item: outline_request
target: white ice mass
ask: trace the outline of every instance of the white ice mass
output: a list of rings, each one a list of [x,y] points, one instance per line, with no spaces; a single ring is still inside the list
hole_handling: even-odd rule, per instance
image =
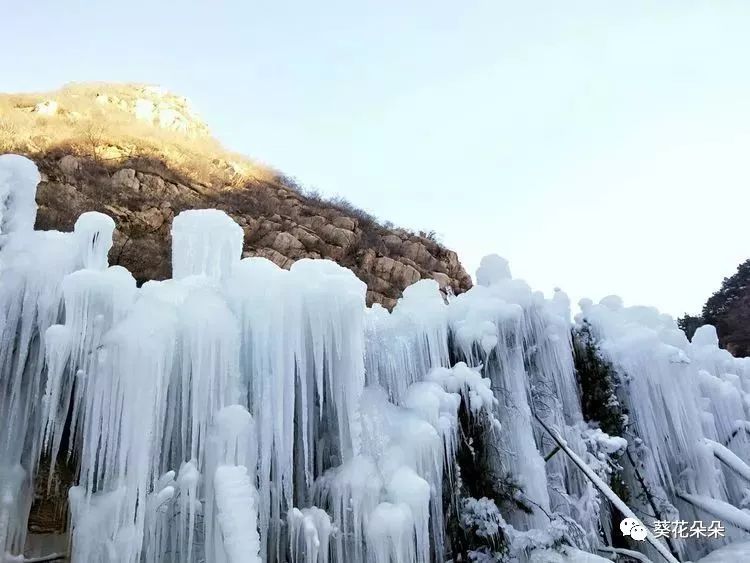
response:
[[[671,318],[646,307],[625,307],[617,297],[581,304],[581,313],[572,321],[568,298],[559,290],[550,300],[513,277],[506,261],[494,255],[483,259],[474,289],[456,297],[442,295],[435,281],[421,281],[408,288],[393,311],[365,306],[365,285],[348,270],[326,260],[299,260],[287,271],[262,258],[241,259],[243,230],[223,211],[183,211],[173,222],[173,280],[147,282],[140,288],[127,270],[107,263],[115,222],[100,213],[84,213],[71,233],[35,231],[37,170],[29,160],[8,154],[0,159],[0,561],[24,561],[28,522],[42,461],[53,468],[61,460],[75,467],[75,485],[69,490],[70,560],[77,562],[340,563],[443,562],[463,553],[472,561],[595,562],[637,550],[651,562],[696,560],[733,542],[747,541],[750,528],[750,360],[736,359],[720,348],[713,327],[702,327],[690,343]],[[655,521],[722,520],[726,537],[657,539],[658,545],[617,543],[618,501],[652,529]],[[608,435],[592,417],[576,362],[584,354],[605,368],[587,382],[609,389],[601,404],[621,426],[620,435]],[[478,494],[479,478],[490,483]]]

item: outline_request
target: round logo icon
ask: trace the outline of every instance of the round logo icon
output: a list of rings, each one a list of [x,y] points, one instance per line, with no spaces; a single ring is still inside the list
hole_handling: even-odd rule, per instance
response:
[[[641,522],[634,518],[626,518],[620,522],[620,529],[623,535],[631,537],[634,541],[642,541],[646,539],[648,533],[646,527]]]

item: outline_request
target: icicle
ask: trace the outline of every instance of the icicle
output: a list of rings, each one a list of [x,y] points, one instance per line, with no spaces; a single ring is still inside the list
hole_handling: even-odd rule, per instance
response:
[[[377,506],[371,515],[367,527],[367,543],[375,563],[389,563],[393,561],[416,561],[415,546],[415,531],[413,515],[408,505],[383,502]]]
[[[314,506],[300,510],[296,507],[287,512],[287,525],[289,529],[290,545],[290,551],[292,563],[327,563],[329,559],[330,538],[333,531],[333,527],[329,515],[324,511]]]
[[[44,367],[47,330],[61,320],[63,291],[61,280],[76,270],[88,265],[87,253],[78,242],[79,233],[39,232],[33,230],[36,211],[34,192],[40,178],[33,163],[26,158],[9,155],[0,158],[0,317],[0,419],[13,421],[13,431],[0,435],[0,473],[7,472],[18,464],[27,476],[20,485],[15,497],[22,501],[12,519],[24,528],[30,506],[36,470],[46,429],[44,424],[49,406],[40,399],[47,386]],[[87,214],[80,224],[87,224],[89,233],[100,240],[96,251],[106,257],[113,224],[110,219],[100,214]],[[0,553],[10,550],[17,551],[23,546],[25,529],[10,539],[12,545],[0,544]],[[57,365],[53,370],[60,372],[65,366]],[[64,353],[59,357],[60,363],[65,362]],[[53,388],[58,388],[58,382],[53,382]]]
[[[514,514],[509,516],[516,526],[523,528],[545,526],[550,504],[544,460],[540,455],[535,442],[530,403],[530,382],[524,366],[523,347],[525,339],[524,310],[534,304],[534,296],[526,284],[519,280],[510,280],[506,261],[493,259],[484,264],[486,272],[482,277],[484,284],[454,299],[449,306],[451,328],[455,336],[456,353],[470,366],[481,367],[483,375],[490,379],[493,393],[497,399],[496,416],[503,430],[496,437],[505,447],[491,460],[498,475],[507,467],[521,484],[527,495],[539,509],[530,514]]]
[[[407,388],[413,383],[422,380],[430,369],[437,366],[448,366],[448,326],[447,309],[437,283],[433,280],[421,280],[405,289],[391,315],[378,304],[369,309],[366,321],[367,348],[366,352],[368,384],[377,384],[387,390],[391,399],[398,403],[402,400]]]
[[[208,478],[205,491],[207,508],[205,533],[207,558],[214,563],[260,562],[261,543],[258,531],[258,495],[254,485],[257,460],[257,438],[255,422],[245,408],[239,405],[231,405],[219,410],[211,430],[211,436],[207,451],[206,474]]]
[[[365,286],[348,271],[329,261],[300,260],[287,272],[266,260],[254,258],[240,261],[225,286],[235,314],[240,321],[242,337],[241,366],[250,408],[257,417],[260,457],[259,472],[260,514],[263,548],[272,557],[277,557],[282,545],[279,523],[285,511],[310,500],[307,492],[313,480],[332,465],[352,458],[360,449],[359,399],[364,383],[364,307]]]
[[[337,562],[350,561],[364,561],[364,552],[365,526],[368,518],[379,502],[383,485],[376,463],[371,457],[359,455],[346,462],[341,466],[331,470],[316,482],[316,504],[320,506],[329,506],[332,513],[333,520],[339,532],[334,538],[333,549],[333,560]]]
[[[37,185],[40,181],[41,177],[34,163],[25,156],[9,155],[0,155],[0,248],[2,248],[4,239],[13,232],[28,233],[32,231],[34,226],[37,210],[35,199]]]
[[[71,515],[75,523],[72,531],[73,557],[75,561],[133,561],[136,554],[132,552],[132,544],[128,537],[129,530],[122,528],[121,514],[127,492],[124,486],[113,491],[97,493],[91,496],[80,487],[72,487],[69,492]]]
[[[172,251],[173,277],[178,280],[193,275],[202,275],[218,279],[231,275],[232,268],[240,258],[242,253],[243,231],[226,213],[213,209],[184,211],[175,217],[172,227]]]
[[[470,411],[475,414],[483,410],[491,414],[498,402],[493,393],[490,379],[482,377],[478,369],[471,369],[464,362],[460,362],[451,368],[438,368],[433,370],[428,374],[427,379],[440,384],[447,392],[461,394],[465,399]]]
[[[409,467],[401,467],[392,474],[386,488],[388,497],[394,504],[403,504],[409,507],[416,543],[416,551],[415,556],[412,560],[422,563],[429,563],[430,559],[429,529],[429,511],[431,491],[430,484]],[[377,518],[377,510],[373,518]],[[394,553],[398,551],[394,548]]]
[[[27,477],[26,473],[20,465],[0,467],[0,548],[11,547],[20,543],[20,538],[25,538],[25,531],[21,526],[25,527],[26,519],[18,516],[22,514],[22,507],[24,500],[21,493],[23,482]],[[2,551],[0,556],[4,556]]]
[[[75,224],[74,235],[80,246],[80,254],[82,258],[84,269],[103,270],[108,267],[108,255],[113,243],[113,232],[115,228],[115,222],[108,216],[94,212],[89,212],[81,215]]]
[[[224,560],[228,563],[260,563],[260,541],[257,531],[257,511],[255,490],[247,474],[246,468],[241,466],[220,466],[216,471],[214,477],[214,486],[216,491],[217,519],[223,538],[223,545],[227,555],[226,559],[217,555],[214,561],[220,563]]]

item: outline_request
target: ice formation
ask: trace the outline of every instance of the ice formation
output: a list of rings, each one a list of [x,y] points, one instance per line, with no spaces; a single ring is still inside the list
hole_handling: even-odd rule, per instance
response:
[[[714,330],[704,326],[689,343],[672,320],[653,309],[624,307],[618,298],[582,303],[582,313],[572,322],[568,298],[560,290],[548,299],[511,275],[507,262],[495,255],[483,259],[474,289],[456,297],[442,295],[436,282],[423,280],[408,288],[393,311],[365,306],[365,285],[346,269],[326,260],[299,260],[287,271],[262,258],[241,259],[243,231],[219,210],[185,211],[175,218],[172,229],[173,280],[147,282],[139,288],[129,272],[106,261],[115,224],[99,213],[84,213],[70,233],[34,231],[36,168],[24,158],[4,155],[0,160],[0,419],[11,427],[0,435],[0,560],[21,561],[40,463],[74,465],[77,483],[69,491],[71,560],[91,562],[212,562],[375,563],[444,561],[462,550],[474,561],[594,561],[610,551],[618,497],[605,484],[617,478],[632,492],[630,504],[647,525],[656,520],[726,518],[729,542],[747,536],[750,526],[746,505],[750,496],[750,364],[719,349]],[[584,333],[597,361],[612,368],[611,407],[622,420],[622,436],[608,435],[583,411],[572,336]],[[678,540],[657,549],[634,545],[655,561],[662,555],[697,558],[718,545]],[[481,477],[488,479],[487,492],[470,493]],[[456,546],[456,528],[474,544]]]
[[[719,348],[715,329],[710,326],[699,327],[690,343],[671,318],[649,307],[624,307],[620,298],[608,297],[596,305],[584,300],[577,322],[588,326],[596,338],[601,355],[615,367],[618,377],[617,399],[628,421],[624,437],[632,446],[629,450],[632,460],[626,470],[632,489],[641,492],[633,501],[648,525],[659,520],[709,521],[719,519],[728,524],[726,539],[713,539],[713,547],[745,537],[750,530],[745,510],[750,483],[750,437],[747,432],[748,409],[750,405],[750,359],[732,357],[728,352]],[[706,553],[706,546],[678,538],[673,543],[673,550],[684,557],[695,558]]]

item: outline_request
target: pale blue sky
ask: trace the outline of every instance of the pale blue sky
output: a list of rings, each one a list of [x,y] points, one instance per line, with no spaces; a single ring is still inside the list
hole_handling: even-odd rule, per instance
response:
[[[473,273],[482,255],[495,251],[509,259],[513,273],[548,293],[560,285],[576,299],[618,293],[630,304],[650,304],[674,314],[695,310],[750,251],[750,2],[743,0],[581,0],[454,2],[433,1],[307,2],[28,1],[2,0],[0,91],[50,90],[70,81],[99,80],[155,82],[188,97],[226,146],[275,166],[325,194],[340,194],[377,216],[411,228],[436,230]]]

